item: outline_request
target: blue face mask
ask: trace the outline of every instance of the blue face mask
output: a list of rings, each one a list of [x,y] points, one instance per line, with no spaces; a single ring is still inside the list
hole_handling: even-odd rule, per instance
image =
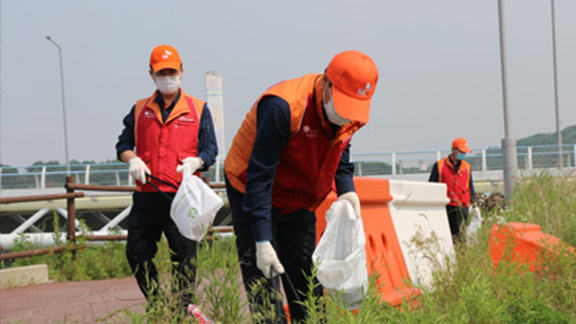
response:
[[[466,156],[466,153],[461,153],[460,151],[457,155],[457,159],[459,160],[463,160]]]

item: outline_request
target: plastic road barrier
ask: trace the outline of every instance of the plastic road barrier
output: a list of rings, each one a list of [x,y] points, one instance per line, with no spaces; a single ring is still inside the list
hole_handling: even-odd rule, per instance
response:
[[[420,290],[409,285],[410,277],[408,271],[388,206],[392,199],[389,188],[389,181],[385,179],[356,177],[354,179],[356,190],[360,199],[362,209],[361,213],[366,237],[366,251],[368,271],[369,276],[377,275],[376,283],[380,288],[381,299],[396,307],[401,305],[403,301],[411,301],[420,295]],[[326,226],[325,213],[337,196],[332,192],[316,210],[317,220],[317,242]]]
[[[576,248],[567,246],[563,241],[556,237],[542,232],[540,226],[535,224],[515,222],[504,224],[502,225],[494,224],[492,228],[489,240],[489,252],[495,269],[504,259],[520,265],[527,265],[530,271],[540,271],[547,261],[556,256],[564,251],[567,255],[572,254],[576,258]]]
[[[449,201],[446,195],[446,184],[438,183],[390,180],[390,192],[392,199],[389,207],[392,218],[411,280],[420,287],[430,288],[433,282],[433,271],[446,271],[448,262],[455,262],[454,253],[454,248],[445,206]]]

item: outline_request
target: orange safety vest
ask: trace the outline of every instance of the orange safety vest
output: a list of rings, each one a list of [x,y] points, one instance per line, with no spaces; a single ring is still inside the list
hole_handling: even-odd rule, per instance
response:
[[[177,166],[181,164],[183,159],[192,156],[197,156],[198,150],[198,136],[200,125],[200,118],[205,102],[181,92],[180,97],[167,119],[164,123],[158,103],[154,102],[155,95],[138,101],[135,106],[135,130],[134,128],[136,153],[146,164],[150,170],[152,175],[178,187],[182,180],[182,174],[175,171]],[[176,189],[156,181],[151,180],[159,189],[166,192],[176,192]],[[137,181],[137,190],[144,192],[157,192],[150,184],[142,185]]]
[[[468,207],[471,199],[470,186],[469,188],[471,169],[471,165],[465,161],[461,161],[460,164],[459,170],[455,171],[454,166],[449,157],[447,157],[437,162],[438,167],[439,181],[447,185],[447,195],[450,200],[448,205],[457,206]]]
[[[282,98],[289,104],[291,115],[290,138],[284,148],[277,168],[272,191],[272,205],[285,213],[301,209],[315,210],[334,187],[334,178],[341,156],[351,139],[352,134],[365,124],[357,122],[351,122],[339,128],[333,139],[327,134],[332,134],[330,123],[324,118],[320,82],[322,74],[309,74],[303,77],[282,82],[271,87],[257,100],[247,115],[235,137],[224,163],[225,172],[228,180],[233,187],[241,192],[246,193],[245,187],[247,180],[246,172],[256,137],[257,125],[257,105],[264,96],[272,95]]]

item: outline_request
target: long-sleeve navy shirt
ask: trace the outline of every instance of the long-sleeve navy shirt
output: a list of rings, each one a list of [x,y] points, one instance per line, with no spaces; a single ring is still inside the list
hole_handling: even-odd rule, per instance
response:
[[[215,162],[218,151],[217,145],[211,113],[206,103],[202,111],[198,136],[198,152],[197,156],[201,158],[204,163],[204,168],[198,171],[204,171]],[[118,139],[116,146],[117,157],[120,159],[120,154],[125,151],[134,149],[135,143],[134,127],[135,119],[135,104],[123,120],[124,128]],[[163,122],[167,119],[179,98],[181,94],[181,89],[178,94],[170,106],[166,108],[161,96],[158,91],[154,101],[158,103],[162,114]]]
[[[439,182],[438,163],[437,161],[433,166],[431,172],[428,182]],[[471,202],[475,202],[476,198],[474,186],[472,176],[472,172],[470,172],[469,185],[471,198]],[[459,160],[454,164],[455,170],[459,170],[461,163]]]
[[[252,217],[251,221],[256,241],[272,240],[271,223],[272,201],[272,189],[276,171],[283,150],[290,138],[290,126],[291,114],[289,104],[282,98],[275,96],[267,96],[260,101],[257,108],[257,132],[247,171],[246,193],[244,200],[243,209]],[[338,195],[351,191],[355,191],[353,180],[354,166],[350,161],[350,144],[343,153],[335,175],[335,181]]]

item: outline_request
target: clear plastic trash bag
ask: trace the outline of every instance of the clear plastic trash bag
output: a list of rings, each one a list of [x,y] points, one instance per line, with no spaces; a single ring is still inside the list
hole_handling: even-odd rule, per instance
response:
[[[326,213],[326,228],[313,254],[313,260],[318,270],[318,279],[328,294],[334,296],[342,292],[341,299],[350,310],[359,308],[366,294],[368,283],[365,243],[366,239],[361,218],[356,218],[351,204],[346,200],[336,200]]]

